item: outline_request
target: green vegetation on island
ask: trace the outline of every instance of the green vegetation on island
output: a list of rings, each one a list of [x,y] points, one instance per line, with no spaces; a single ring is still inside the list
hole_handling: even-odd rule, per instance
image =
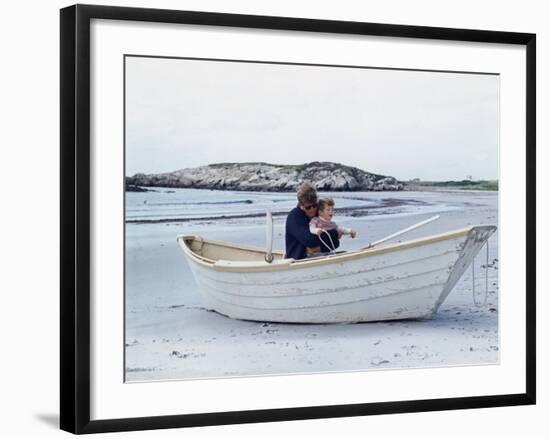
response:
[[[498,191],[498,180],[477,180],[467,179],[456,181],[457,180],[441,181],[423,181],[415,178],[414,180],[402,181],[405,190],[416,190],[439,189],[471,190]]]

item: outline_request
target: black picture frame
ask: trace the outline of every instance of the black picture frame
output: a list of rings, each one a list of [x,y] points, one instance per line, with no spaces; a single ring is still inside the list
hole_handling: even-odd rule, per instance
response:
[[[536,151],[536,75],[536,34],[352,22],[184,11],[102,6],[75,5],[60,10],[60,121],[61,211],[60,232],[61,236],[60,309],[60,428],[75,434],[167,428],[357,416],[535,404],[536,398],[536,206]],[[526,322],[525,393],[501,395],[322,406],[215,413],[188,414],[120,419],[90,420],[90,411],[90,148],[90,23],[91,19],[125,20],[263,29],[412,38],[521,45],[526,47],[526,176]]]

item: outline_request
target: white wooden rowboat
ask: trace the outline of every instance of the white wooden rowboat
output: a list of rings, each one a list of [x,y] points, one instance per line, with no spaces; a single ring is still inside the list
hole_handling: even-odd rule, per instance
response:
[[[186,256],[197,284],[203,295],[206,308],[232,318],[259,321],[298,323],[341,323],[428,318],[433,316],[496,228],[492,225],[475,226],[414,240],[303,260],[284,259],[282,252],[272,252],[273,262],[266,262],[266,249],[211,240],[195,236],[178,236],[178,242]]]

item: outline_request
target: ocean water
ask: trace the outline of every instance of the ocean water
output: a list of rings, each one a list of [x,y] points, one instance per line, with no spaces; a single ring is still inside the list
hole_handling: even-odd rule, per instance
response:
[[[146,192],[126,192],[126,223],[148,223],[163,222],[168,223],[225,219],[233,219],[264,216],[268,209],[275,215],[285,215],[297,204],[295,193],[283,193],[228,191],[170,188],[156,188]],[[447,197],[437,196],[430,197],[428,192],[320,192],[319,197],[331,197],[335,200],[336,212],[351,213],[358,216],[371,215],[419,214],[457,209],[461,203],[454,202]]]

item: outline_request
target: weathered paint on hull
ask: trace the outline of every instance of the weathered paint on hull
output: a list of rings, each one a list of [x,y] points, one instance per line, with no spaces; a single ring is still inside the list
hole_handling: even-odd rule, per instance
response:
[[[260,321],[295,323],[343,323],[406,319],[431,318],[494,230],[494,226],[479,226],[471,229],[467,234],[433,242],[428,240],[423,244],[393,251],[383,252],[340,262],[300,268],[262,271],[220,271],[192,258],[188,258],[192,272],[204,298],[206,307],[231,318]]]

